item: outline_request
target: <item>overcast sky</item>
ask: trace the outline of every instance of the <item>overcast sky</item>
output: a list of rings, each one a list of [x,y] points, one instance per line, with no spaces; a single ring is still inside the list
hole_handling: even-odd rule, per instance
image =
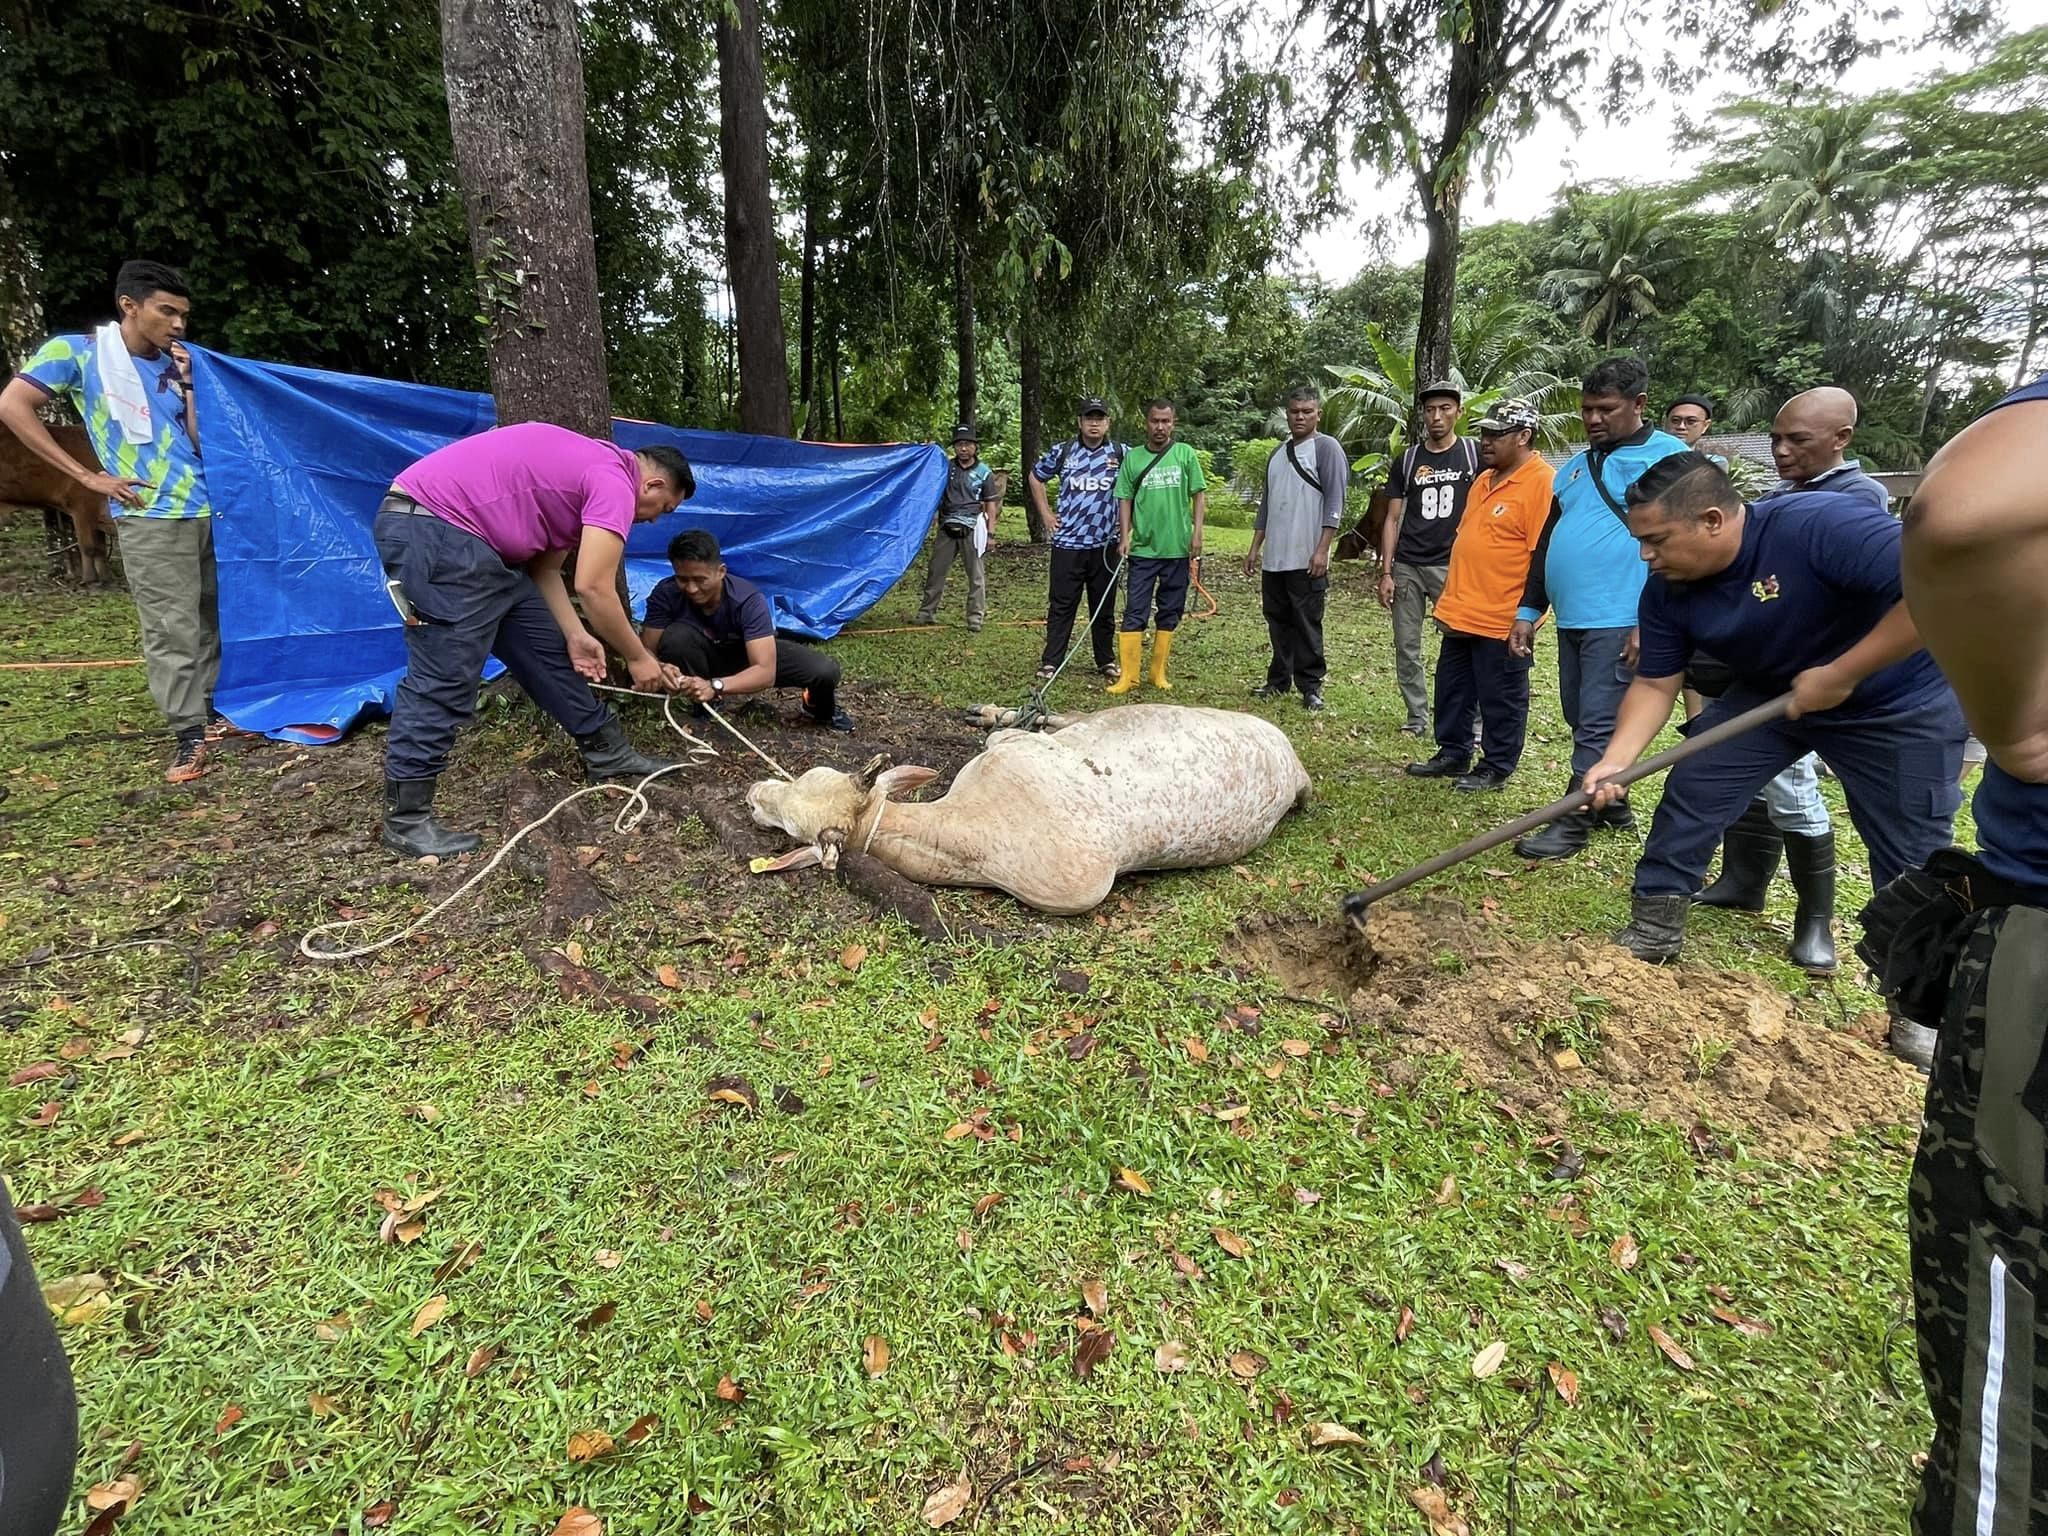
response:
[[[1504,154],[1502,172],[1493,189],[1475,188],[1465,199],[1466,229],[1504,220],[1519,221],[1535,217],[1551,206],[1562,186],[1618,176],[1608,159],[1616,143],[1613,130],[1582,146],[1564,119],[1550,113],[1527,138]],[[1683,104],[1661,97],[1643,103],[1621,133],[1623,145],[1640,147],[1639,157],[1617,179],[1643,183],[1681,179],[1697,169],[1695,152],[1675,139],[1681,105],[1698,121],[1719,101],[1755,93],[1755,87],[1730,71],[1710,76]],[[1384,258],[1372,248],[1374,216],[1389,208],[1413,209],[1413,195],[1405,183],[1385,184],[1369,171],[1352,167],[1345,176],[1346,205],[1361,213],[1335,222],[1301,241],[1297,265],[1333,284],[1348,282],[1367,262]],[[1888,44],[1884,53],[1860,61],[1841,83],[1844,90],[1858,95],[1909,84],[1934,70],[1965,62],[1961,54],[1936,50],[1907,51],[1911,40],[1925,35],[1932,25],[1926,0],[1905,0],[1895,21],[1873,24],[1870,31]],[[1383,257],[1404,261],[1420,260],[1426,243],[1420,220],[1411,215],[1393,234]],[[2011,0],[2006,19],[2014,26],[2025,24],[2024,13],[2037,7],[2048,11],[2048,0]],[[1291,16],[1298,7],[1273,0],[1276,16]]]

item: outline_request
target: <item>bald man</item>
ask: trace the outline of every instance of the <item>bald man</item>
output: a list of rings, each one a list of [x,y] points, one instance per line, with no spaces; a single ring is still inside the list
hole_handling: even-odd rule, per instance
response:
[[[1770,438],[1773,461],[1783,481],[1772,494],[1820,490],[1857,497],[1887,511],[1890,497],[1879,483],[1861,470],[1859,461],[1845,456],[1858,421],[1858,405],[1849,391],[1825,385],[1794,396],[1781,407],[1773,421]]]

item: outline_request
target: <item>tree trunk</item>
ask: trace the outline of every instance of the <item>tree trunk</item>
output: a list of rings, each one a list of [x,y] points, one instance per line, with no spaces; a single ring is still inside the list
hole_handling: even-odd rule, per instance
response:
[[[611,436],[611,412],[592,237],[584,123],[585,107],[575,0],[442,0],[444,71],[453,145],[477,270],[480,312],[486,320],[490,376],[499,425],[544,420],[603,439]]]
[[[1032,295],[1027,292],[1019,332],[1020,396],[1020,478],[1029,475],[1042,450],[1042,353],[1039,339],[1037,309]],[[1033,543],[1047,543],[1050,533],[1025,487],[1024,502],[1030,538]]]
[[[720,143],[724,190],[726,251],[737,331],[739,389],[738,418],[741,431],[787,437],[792,431],[786,339],[782,313],[777,244],[770,192],[765,89],[761,50],[759,0],[728,0],[716,8],[715,32],[719,67]]]
[[[804,205],[803,254],[800,307],[799,398],[804,407],[802,436],[812,438],[817,411],[815,380],[816,369],[817,207],[817,190],[807,167]]]
[[[958,422],[975,427],[975,413],[978,399],[975,330],[975,301],[964,229],[956,229],[954,245],[955,265],[956,344],[958,362]]]
[[[1463,177],[1444,168],[1468,163],[1462,151],[1466,138],[1480,126],[1482,96],[1477,45],[1470,35],[1453,41],[1446,91],[1443,133],[1428,164],[1415,170],[1422,203],[1427,239],[1414,366],[1416,388],[1449,376],[1452,359],[1452,327],[1461,239]],[[1488,6],[1475,8],[1475,25],[1499,26],[1499,18]],[[1410,401],[1410,438],[1419,439],[1421,428],[1419,402]]]

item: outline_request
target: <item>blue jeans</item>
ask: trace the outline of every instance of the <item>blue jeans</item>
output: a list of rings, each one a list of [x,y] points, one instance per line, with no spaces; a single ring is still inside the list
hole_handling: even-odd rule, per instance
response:
[[[1571,761],[1571,788],[1579,788],[1587,771],[1603,757],[1612,735],[1620,702],[1634,675],[1622,659],[1630,628],[1558,630],[1557,634],[1559,686],[1561,709],[1574,734]]]
[[[576,738],[601,730],[613,717],[571,665],[562,631],[526,571],[508,565],[481,539],[431,515],[380,509],[373,533],[385,574],[396,579],[423,623],[405,628],[409,666],[398,688],[387,740],[385,773],[394,780],[433,779],[444,771],[457,729],[474,713],[486,656],[495,655],[536,703]]]
[[[1633,883],[1637,895],[1682,895],[1697,891],[1721,835],[1773,778],[1813,751],[1825,755],[1842,784],[1852,820],[1868,851],[1873,889],[1880,889],[1951,843],[1953,817],[1962,800],[1958,782],[1965,726],[1952,694],[1893,714],[1838,718],[1831,712],[1759,726],[1679,765],[1669,773]],[[1761,694],[1733,688],[1686,727],[1687,733],[1700,732],[1766,701]]]
[[[1825,836],[1832,831],[1831,817],[1820,792],[1815,758],[1809,753],[1766,784],[1762,792],[1772,824],[1780,833],[1808,837]]]

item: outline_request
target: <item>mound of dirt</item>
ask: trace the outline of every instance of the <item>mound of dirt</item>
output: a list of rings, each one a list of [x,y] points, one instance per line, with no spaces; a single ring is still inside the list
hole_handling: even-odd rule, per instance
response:
[[[1732,1139],[1754,1155],[1805,1160],[1823,1156],[1838,1138],[1870,1127],[1913,1122],[1925,1088],[1917,1073],[1860,1038],[1799,1015],[1786,995],[1751,976],[1693,968],[1649,966],[1604,941],[1557,940],[1507,952],[1461,909],[1438,907],[1374,910],[1366,942],[1345,924],[1265,922],[1234,936],[1233,952],[1299,990],[1347,999],[1354,1026],[1404,1038],[1416,1055],[1456,1054],[1468,1079],[1501,1096],[1516,1112],[1561,1125],[1571,1092],[1592,1092],[1613,1107],[1686,1129],[1702,1147]]]

